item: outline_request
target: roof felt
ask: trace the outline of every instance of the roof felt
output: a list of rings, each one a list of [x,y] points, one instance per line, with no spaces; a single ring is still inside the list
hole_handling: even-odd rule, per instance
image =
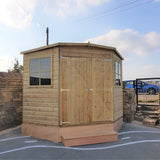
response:
[[[34,52],[43,50],[56,47],[63,46],[71,46],[75,47],[76,46],[81,47],[79,46],[86,47],[90,47],[104,49],[109,50],[113,50],[122,60],[124,59],[121,55],[116,48],[108,46],[101,45],[97,44],[89,43],[57,43],[49,45],[48,45],[41,47],[25,51],[21,52],[21,54],[27,54],[32,53]]]

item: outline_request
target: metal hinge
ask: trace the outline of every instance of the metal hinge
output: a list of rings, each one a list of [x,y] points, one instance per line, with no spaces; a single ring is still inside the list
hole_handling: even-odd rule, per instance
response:
[[[61,122],[61,124],[69,124],[69,122]]]
[[[86,89],[89,91],[93,91],[93,89]]]
[[[61,87],[61,92],[65,91],[69,91],[69,89],[62,89]]]
[[[68,57],[61,56],[60,58],[63,59],[67,59]]]

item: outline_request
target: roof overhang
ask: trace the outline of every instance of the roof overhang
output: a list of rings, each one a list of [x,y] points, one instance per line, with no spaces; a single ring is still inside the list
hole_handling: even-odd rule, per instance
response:
[[[23,55],[39,51],[44,50],[51,48],[63,46],[71,46],[76,47],[74,46],[85,47],[91,47],[103,49],[109,50],[113,50],[118,56],[120,58],[122,59],[120,60],[124,60],[124,59],[115,47],[106,46],[97,44],[89,43],[57,43],[49,45],[48,45],[41,47],[29,50],[23,51],[22,50],[21,54],[25,54]]]

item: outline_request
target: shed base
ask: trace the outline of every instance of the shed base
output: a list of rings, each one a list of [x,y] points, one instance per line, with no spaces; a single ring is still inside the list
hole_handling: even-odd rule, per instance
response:
[[[52,126],[48,126],[32,124],[24,123],[22,125],[22,134],[24,135],[31,136],[37,138],[49,140],[55,142],[64,142],[62,143],[66,146],[72,146],[89,144],[106,142],[115,141],[119,140],[118,139],[118,134],[114,131],[118,131],[121,127],[123,123],[123,119],[121,118],[116,121],[117,122],[106,124],[97,124],[93,125],[77,126],[66,127]]]
[[[116,141],[118,140],[118,136],[117,132],[112,131],[111,133],[111,131],[109,132],[100,133],[96,134],[98,133],[93,133],[88,135],[86,134],[82,135],[82,133],[80,136],[80,134],[72,136],[62,136],[62,142],[64,145],[65,146],[76,146],[89,144],[93,144],[107,142]]]

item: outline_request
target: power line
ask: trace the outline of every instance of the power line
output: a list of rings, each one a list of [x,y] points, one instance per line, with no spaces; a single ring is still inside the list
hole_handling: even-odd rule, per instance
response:
[[[118,12],[122,12],[133,8],[137,7],[153,2],[153,0],[144,0],[142,4],[141,2],[143,1],[137,0],[132,0],[122,3],[116,7],[112,8],[109,9],[98,14],[85,18],[78,20],[81,21],[87,20],[89,21],[99,18],[106,16],[113,15]]]
[[[130,9],[144,5],[148,4],[149,3],[153,2],[153,0],[147,0],[149,1],[146,0],[146,2],[140,3],[136,5],[130,6],[126,8],[125,9],[126,5],[123,10],[121,10],[117,11],[118,12],[122,12]],[[111,14],[106,14],[106,16],[109,15],[114,15],[112,14],[117,13],[116,12],[116,9],[115,12],[111,13]]]
[[[108,13],[109,14],[111,12],[118,10],[118,9],[126,7],[134,4],[138,2],[138,0],[131,0],[124,3],[122,3],[118,6],[113,8],[111,8],[106,11],[104,11],[99,14],[94,17],[96,17],[100,16],[104,14],[104,15]]]

